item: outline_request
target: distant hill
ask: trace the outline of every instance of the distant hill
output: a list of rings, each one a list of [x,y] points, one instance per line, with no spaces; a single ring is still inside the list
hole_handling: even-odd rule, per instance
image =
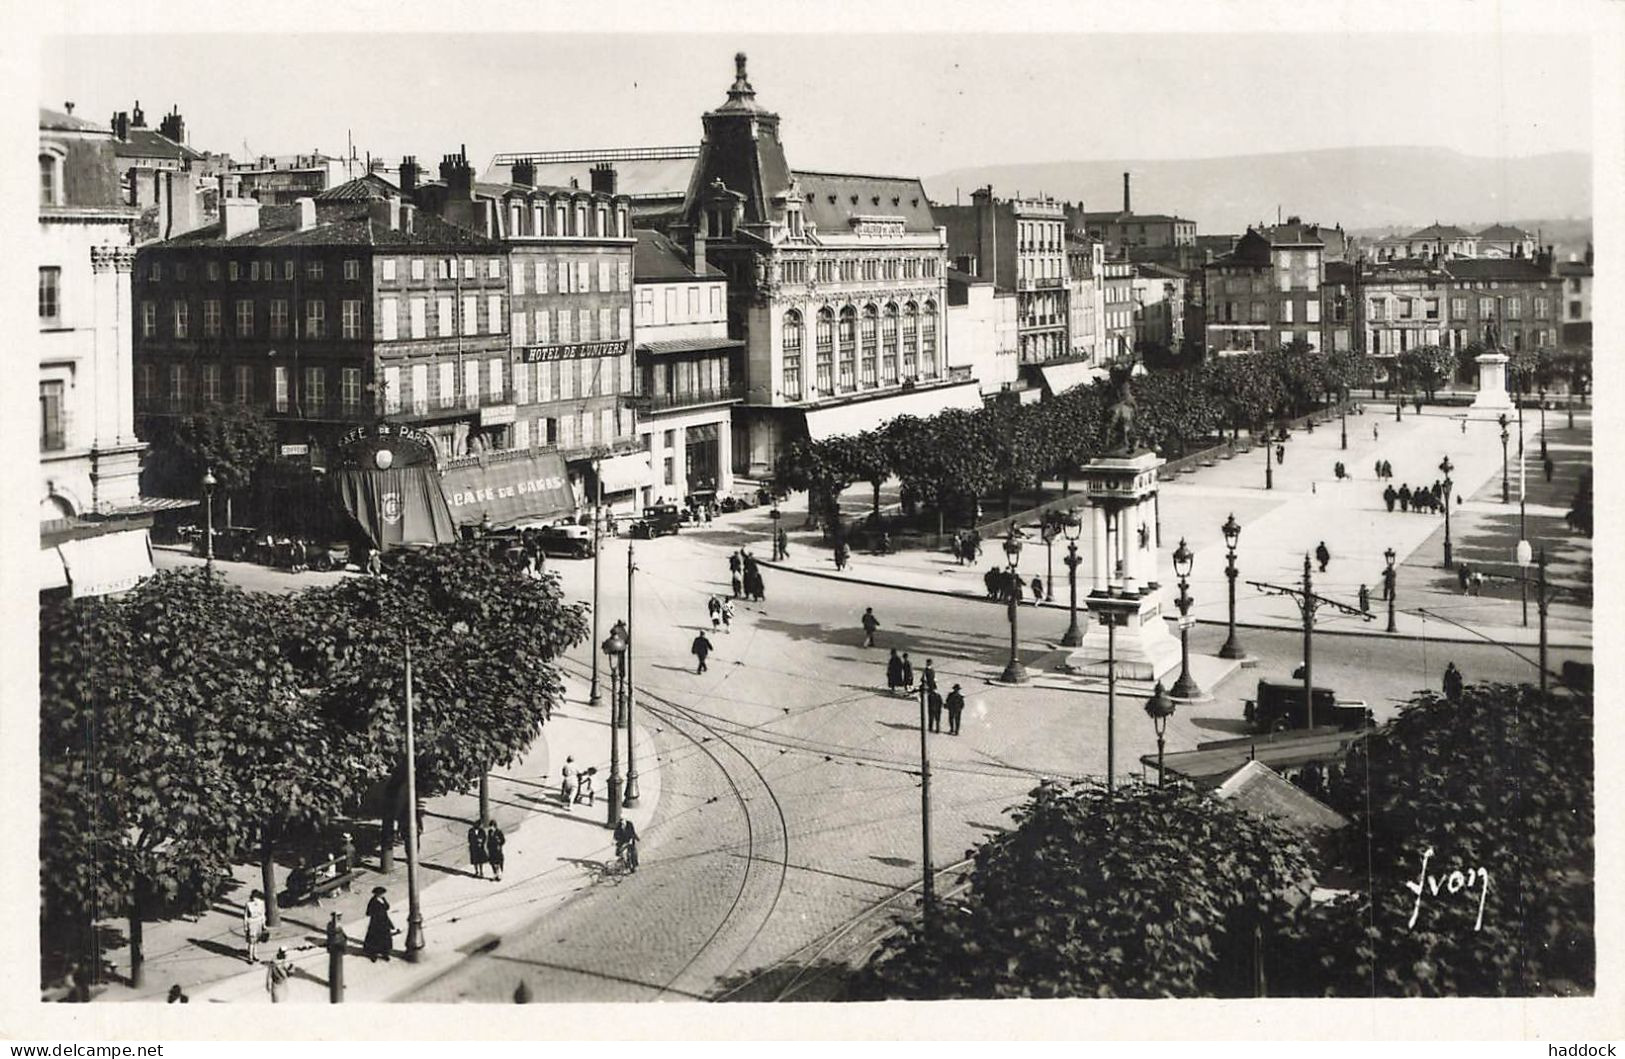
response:
[[[1450,149],[1427,147],[1337,148],[1333,149],[1184,160],[1083,161],[992,165],[958,169],[924,179],[927,192],[936,203],[968,202],[972,189],[991,183],[999,197],[1044,193],[1065,201],[1082,201],[1090,212],[1121,208],[1123,171],[1132,173],[1132,203],[1136,212],[1174,214],[1197,221],[1201,233],[1241,232],[1249,223],[1274,222],[1277,211],[1319,223],[1354,228],[1422,226],[1436,220],[1459,223],[1475,218],[1506,219],[1518,217],[1589,218],[1592,212],[1591,158],[1587,153],[1567,152],[1508,159],[1469,156]]]

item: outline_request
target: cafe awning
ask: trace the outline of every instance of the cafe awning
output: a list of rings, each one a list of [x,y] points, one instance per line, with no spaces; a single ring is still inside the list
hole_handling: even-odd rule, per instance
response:
[[[805,409],[805,419],[808,437],[817,440],[875,429],[899,415],[926,416],[948,408],[978,410],[983,404],[976,381],[967,379],[961,382],[896,390],[881,396],[866,397]]]
[[[1106,378],[1108,373],[1104,370],[1080,361],[1076,362],[1039,366],[1038,371],[1044,385],[1052,397],[1077,386],[1086,384],[1098,378]]]
[[[39,548],[36,560],[37,578],[37,590],[42,592],[69,587],[69,580],[64,562],[57,546]]]
[[[638,489],[650,484],[650,458],[648,453],[632,453],[605,459],[599,464],[598,471],[603,490],[606,495]]]
[[[147,530],[141,529],[64,541],[57,548],[66,566],[71,593],[74,597],[97,596],[128,590],[155,572]]]
[[[564,460],[555,452],[525,452],[514,458],[487,457],[483,462],[473,461],[446,469],[443,474],[442,487],[454,521],[459,525],[487,524],[494,528],[520,523],[540,521],[574,514],[576,506]]]

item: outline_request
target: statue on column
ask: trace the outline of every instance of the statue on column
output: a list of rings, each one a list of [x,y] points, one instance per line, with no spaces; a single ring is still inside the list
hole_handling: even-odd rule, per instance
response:
[[[1107,410],[1105,438],[1105,454],[1110,455],[1128,455],[1136,450],[1137,433],[1135,426],[1136,405],[1132,390],[1129,372],[1113,372],[1113,383],[1117,391],[1117,399]]]

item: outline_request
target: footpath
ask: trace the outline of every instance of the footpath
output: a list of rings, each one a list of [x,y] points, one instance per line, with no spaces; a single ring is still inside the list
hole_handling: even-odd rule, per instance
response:
[[[1451,508],[1451,535],[1456,559],[1515,576],[1511,550],[1517,539],[1518,494],[1516,439],[1512,440],[1510,506],[1500,503],[1501,449],[1497,422],[1480,411],[1426,406],[1420,416],[1408,409],[1400,422],[1371,405],[1348,419],[1348,448],[1343,450],[1338,419],[1294,433],[1266,491],[1263,448],[1226,458],[1161,483],[1159,577],[1167,615],[1175,616],[1178,591],[1171,555],[1183,537],[1195,555],[1190,583],[1191,613],[1198,623],[1224,625],[1228,620],[1226,549],[1220,528],[1231,512],[1243,528],[1237,549],[1236,625],[1241,628],[1301,629],[1301,613],[1291,598],[1260,592],[1249,581],[1301,587],[1303,559],[1325,540],[1333,559],[1324,573],[1312,567],[1315,593],[1355,606],[1362,583],[1370,592],[1371,621],[1323,607],[1316,617],[1317,633],[1534,646],[1539,641],[1533,587],[1526,626],[1517,583],[1491,578],[1480,594],[1467,595],[1442,563],[1443,513],[1388,512],[1374,466],[1382,459],[1393,465],[1392,483],[1426,487],[1442,476],[1437,465],[1448,454],[1458,503]],[[1590,606],[1576,600],[1589,589],[1591,540],[1566,531],[1562,522],[1580,470],[1590,467],[1590,414],[1577,415],[1574,431],[1564,429],[1562,416],[1549,416],[1547,445],[1559,469],[1551,486],[1544,485],[1535,417],[1526,411],[1526,481],[1531,542],[1548,546],[1550,583],[1565,588],[1549,609],[1548,640],[1551,647],[1590,648],[1592,641]],[[804,528],[804,502],[784,505],[781,520],[789,539],[789,558],[771,562],[771,519],[759,508],[730,519],[762,534],[752,550],[766,566],[817,577],[973,599],[987,599],[984,574],[1006,561],[999,540],[985,540],[977,563],[961,565],[948,550],[905,549],[890,555],[853,554],[845,571],[835,571],[831,549],[816,530]],[[1035,524],[1027,526],[1018,568],[1026,586],[1038,575],[1049,588],[1040,606],[1067,609],[1069,601],[1064,537],[1046,547]],[[1082,602],[1093,582],[1088,520],[1077,544],[1080,625],[1089,621]],[[1387,548],[1396,553],[1395,633],[1389,633],[1381,586]],[[870,508],[871,488],[864,483],[842,495],[843,513],[859,517]],[[1334,463],[1344,463],[1348,477],[1336,479]]]
[[[345,1003],[397,999],[458,966],[469,955],[488,950],[602,877],[614,858],[613,836],[606,826],[609,746],[609,705],[587,706],[585,682],[566,674],[566,701],[542,727],[541,735],[514,766],[493,771],[488,782],[491,815],[507,835],[503,881],[475,877],[468,860],[466,832],[478,816],[478,791],[426,798],[419,877],[425,945],[416,964],[404,959],[408,911],[404,842],[396,846],[393,871],[380,873],[376,850],[361,850],[364,870],[349,891],[282,911],[282,922],[258,948],[263,962],[285,946],[295,967],[287,1002],[329,1004],[326,928],[330,913],[338,911],[350,940],[344,968]],[[258,866],[240,865],[233,872],[234,885],[202,916],[146,923],[144,985],[140,990],[112,984],[97,1001],[162,1001],[172,985],[179,984],[194,1003],[269,1003],[265,965],[247,963],[241,925],[242,903],[261,884]],[[625,812],[645,839],[661,795],[661,774],[650,732],[634,722],[634,750],[641,765],[639,806]],[[397,934],[391,960],[371,962],[360,952],[367,925],[365,909],[375,886],[385,886]],[[562,806],[559,796],[560,768],[568,755],[577,771],[596,766],[596,805]],[[128,975],[128,948],[111,953],[120,975]],[[286,868],[278,868],[278,886],[285,882]]]

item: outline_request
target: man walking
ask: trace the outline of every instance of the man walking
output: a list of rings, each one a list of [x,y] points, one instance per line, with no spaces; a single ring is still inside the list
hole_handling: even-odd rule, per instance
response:
[[[713,651],[713,646],[702,630],[694,639],[691,646],[691,651],[698,659],[696,674],[707,673],[707,656]]]
[[[500,882],[505,864],[505,848],[506,835],[492,819],[487,822],[485,836],[486,856],[492,868],[494,881]]]
[[[865,635],[864,647],[875,647],[875,633],[879,626],[877,618],[873,615],[872,608],[866,607],[861,622]]]
[[[1358,601],[1360,612],[1367,613],[1370,609],[1370,595],[1368,587],[1363,583],[1358,587]]]
[[[914,673],[911,661],[907,652],[902,655],[902,678],[904,689],[912,694],[915,682]]]
[[[1398,493],[1390,483],[1385,489],[1383,493],[1383,497],[1388,513],[1394,511]]]
[[[944,702],[942,697],[934,688],[926,689],[922,686],[927,701],[928,731],[934,733],[941,733],[941,720]]]
[[[1412,494],[1408,484],[1402,484],[1398,491],[1397,495],[1400,505],[1402,513],[1409,511],[1410,503]]]
[[[469,859],[477,878],[484,878],[484,867],[488,859],[487,855],[486,834],[478,820],[467,831],[467,840]]]
[[[902,661],[894,647],[887,661],[887,678],[888,692],[893,693],[903,685]]]
[[[949,734],[955,736],[960,734],[961,717],[965,704],[960,685],[955,683],[945,700],[949,724]]]
[[[1315,552],[1315,557],[1319,564],[1319,571],[1323,573],[1325,572],[1329,563],[1331,556],[1329,551],[1323,539],[1318,545]]]
[[[1463,677],[1452,660],[1447,665],[1443,678],[1443,688],[1448,701],[1454,704],[1460,702],[1463,689]]]
[[[1551,483],[1553,477],[1554,467],[1553,460],[1548,456],[1543,459],[1543,467],[1546,483]]]

